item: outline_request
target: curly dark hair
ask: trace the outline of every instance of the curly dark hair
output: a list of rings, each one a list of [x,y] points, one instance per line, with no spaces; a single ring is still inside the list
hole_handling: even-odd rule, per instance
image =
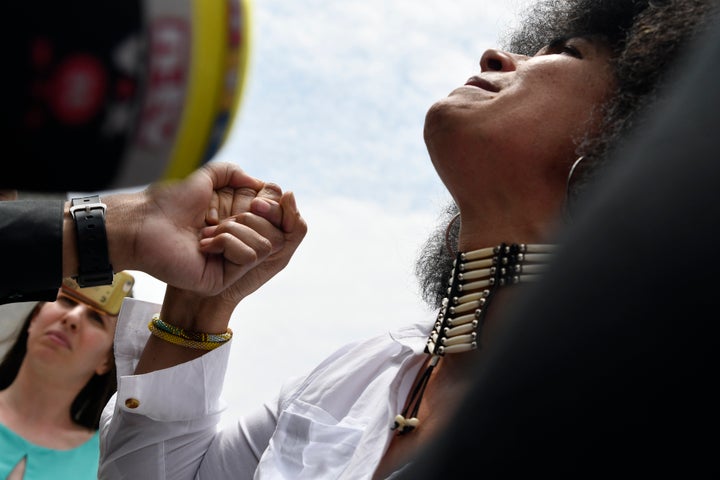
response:
[[[577,201],[594,178],[606,168],[615,151],[621,147],[648,117],[648,110],[662,100],[665,85],[674,78],[685,50],[709,23],[709,19],[717,14],[719,0],[540,0],[527,8],[518,27],[505,35],[501,42],[506,50],[531,56],[554,39],[580,36],[600,39],[611,51],[611,65],[616,81],[616,90],[601,108],[601,133],[578,140],[576,154],[584,157],[581,170],[573,174],[568,197],[570,206]],[[436,308],[440,306],[450,274],[451,262],[454,257],[445,247],[445,231],[449,221],[459,212],[452,201],[442,213],[437,227],[422,249],[415,268],[423,298],[430,306]],[[460,222],[455,222],[449,230],[452,246],[456,245]]]
[[[531,55],[554,39],[572,36],[599,36],[611,50],[611,65],[617,85],[615,92],[602,109],[602,127],[599,135],[584,138],[578,145],[577,156],[584,156],[583,169],[573,176],[570,193],[572,201],[579,198],[582,192],[598,172],[602,171],[613,154],[647,117],[646,112],[662,98],[663,86],[672,80],[675,64],[681,60],[684,51],[696,36],[703,31],[708,19],[718,11],[718,0],[549,0],[530,5],[519,28],[506,37],[505,48],[511,51]]]

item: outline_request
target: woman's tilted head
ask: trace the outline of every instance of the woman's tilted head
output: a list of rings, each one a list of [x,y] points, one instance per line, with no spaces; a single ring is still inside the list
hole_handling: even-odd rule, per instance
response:
[[[52,373],[51,366],[64,375],[84,375],[86,382],[76,397],[69,413],[75,423],[96,431],[102,409],[116,389],[116,372],[112,354],[112,338],[117,317],[98,314],[86,310],[83,314],[62,314],[76,308],[77,302],[59,294],[56,302],[40,302],[27,317],[16,341],[0,364],[0,391],[11,385],[27,358],[32,357],[32,362],[48,365],[48,374]]]
[[[14,343],[0,363],[0,391],[11,387],[16,378],[24,373],[34,380],[49,378],[63,383],[63,388],[74,389],[78,392],[70,408],[69,414],[75,423],[92,430],[97,430],[102,409],[116,390],[116,372],[113,351],[113,340],[122,299],[132,295],[133,278],[128,272],[115,273],[113,285],[82,288],[72,279],[65,278],[54,302],[39,302],[27,316]]]
[[[431,107],[426,118],[425,136],[431,159],[454,200],[443,215],[437,230],[424,247],[415,269],[426,301],[435,308],[443,297],[454,252],[447,251],[445,237],[447,221],[461,210],[463,218],[449,228],[450,244],[456,249],[461,224],[464,239],[468,231],[518,234],[524,238],[503,238],[499,241],[535,242],[534,234],[562,218],[563,209],[577,197],[592,178],[604,169],[613,152],[643,123],[645,112],[662,99],[663,87],[681,67],[684,52],[718,9],[718,0],[538,0],[524,12],[519,26],[505,37],[503,50],[487,50],[480,61],[481,73],[470,76],[468,82]],[[583,158],[568,187],[568,173],[579,156]],[[491,103],[506,94],[504,103]],[[559,68],[547,70],[547,61]],[[516,224],[509,229],[502,219]],[[523,87],[528,86],[530,95],[523,95]],[[487,238],[485,233],[477,233],[477,239]],[[528,225],[525,236],[522,225]],[[575,69],[575,78],[568,75]],[[488,212],[503,212],[493,216]],[[492,223],[482,223],[492,217]]]
[[[429,154],[439,175],[463,213],[465,221],[478,213],[501,209],[521,223],[523,215],[528,217],[527,226],[533,221],[547,224],[546,219],[554,217],[563,199],[562,193],[566,166],[574,160],[578,140],[588,131],[597,131],[600,118],[599,109],[614,89],[614,77],[609,66],[611,53],[600,36],[573,36],[554,39],[531,56],[493,49],[486,50],[480,60],[480,71],[431,107],[426,116],[424,135]],[[536,235],[531,230],[526,236]]]

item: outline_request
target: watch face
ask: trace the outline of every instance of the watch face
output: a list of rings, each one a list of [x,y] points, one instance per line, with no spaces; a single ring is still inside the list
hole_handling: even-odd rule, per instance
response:
[[[134,283],[134,277],[125,271],[114,274],[112,285],[106,285],[81,288],[74,279],[70,278],[63,279],[62,288],[62,292],[71,297],[79,301],[110,315],[118,315],[123,299],[131,293]]]

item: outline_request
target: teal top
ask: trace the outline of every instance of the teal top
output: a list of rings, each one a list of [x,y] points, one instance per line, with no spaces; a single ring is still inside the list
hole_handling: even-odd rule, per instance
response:
[[[87,441],[78,447],[67,450],[57,450],[39,446],[29,442],[0,423],[0,478],[4,479],[22,459],[26,456],[26,464],[23,480],[96,480],[97,476],[99,457],[99,433],[97,432]]]

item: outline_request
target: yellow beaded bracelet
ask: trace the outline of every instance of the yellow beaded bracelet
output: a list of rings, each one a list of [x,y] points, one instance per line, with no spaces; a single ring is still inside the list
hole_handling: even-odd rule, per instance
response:
[[[230,329],[221,334],[214,334],[201,332],[187,331],[179,327],[167,323],[160,319],[159,314],[155,314],[152,318],[152,322],[155,327],[168,333],[173,335],[182,337],[186,339],[205,342],[224,342],[228,340],[232,337],[232,333]]]
[[[226,333],[220,334],[209,334],[201,332],[190,332],[164,322],[159,318],[159,314],[155,314],[148,325],[148,328],[153,335],[165,341],[181,346],[191,348],[207,350],[212,350],[227,342],[232,336],[232,330],[228,328]]]

